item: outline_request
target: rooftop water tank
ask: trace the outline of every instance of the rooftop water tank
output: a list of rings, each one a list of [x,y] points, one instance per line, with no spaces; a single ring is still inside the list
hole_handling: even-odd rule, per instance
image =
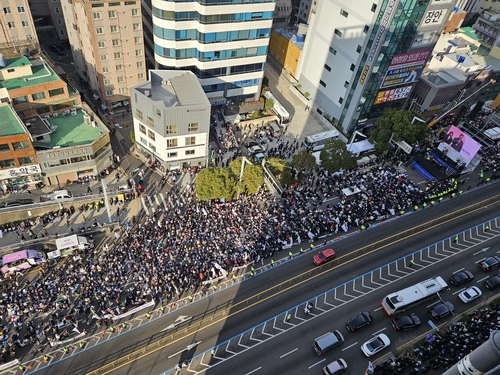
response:
[[[0,68],[6,67],[7,65],[7,63],[5,57],[1,52],[0,55]]]
[[[298,43],[303,42],[303,35],[297,35],[296,38],[296,40]]]

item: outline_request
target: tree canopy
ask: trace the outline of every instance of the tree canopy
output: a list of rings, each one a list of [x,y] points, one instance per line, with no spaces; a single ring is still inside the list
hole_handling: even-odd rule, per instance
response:
[[[369,140],[375,147],[377,151],[382,152],[389,150],[392,146],[388,143],[393,134],[393,141],[404,141],[409,144],[413,144],[418,141],[420,142],[425,139],[427,128],[426,124],[417,120],[413,124],[411,123],[413,119],[417,114],[414,112],[389,108],[384,111],[384,113],[377,121],[370,135]]]
[[[198,198],[202,200],[209,200],[223,198],[230,201],[236,194],[236,186],[234,176],[228,168],[206,168],[199,172],[196,181],[196,186],[195,191]]]
[[[291,166],[299,171],[303,170],[306,174],[314,170],[317,166],[316,158],[312,154],[305,150],[303,150],[298,153],[294,154],[292,158]]]
[[[328,172],[332,173],[340,171],[342,169],[346,169],[353,168],[356,164],[356,160],[352,157],[351,153],[347,149],[347,145],[341,140],[328,140],[325,145],[320,154],[320,158],[322,165]]]
[[[250,164],[246,163],[244,169],[241,181],[240,183],[239,179],[241,171],[242,158],[238,158],[230,163],[229,168],[233,175],[236,184],[239,189],[240,194],[255,194],[264,182],[263,176],[262,169],[261,165],[257,164]]]

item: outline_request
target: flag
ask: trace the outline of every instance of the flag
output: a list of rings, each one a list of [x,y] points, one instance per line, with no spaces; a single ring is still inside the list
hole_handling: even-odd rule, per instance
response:
[[[374,367],[372,363],[369,361],[368,367],[368,371],[374,371]]]

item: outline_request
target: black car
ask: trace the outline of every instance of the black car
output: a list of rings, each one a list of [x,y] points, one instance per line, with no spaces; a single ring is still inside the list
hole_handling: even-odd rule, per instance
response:
[[[496,275],[488,279],[484,282],[485,287],[490,290],[494,289],[500,286],[500,275]]]
[[[22,206],[23,205],[34,204],[34,200],[30,199],[17,199],[19,200],[12,201],[0,202],[0,208],[5,208]]]
[[[458,272],[450,277],[449,279],[450,283],[454,285],[454,286],[458,286],[473,279],[474,279],[474,275],[469,271],[468,270],[464,270],[459,272]]]
[[[49,47],[50,50],[61,56],[66,55],[66,49],[61,46],[55,44],[51,44]]]
[[[394,329],[399,331],[400,330],[406,330],[416,328],[420,326],[421,322],[417,315],[413,313],[410,315],[406,315],[395,318],[392,319],[391,323]]]
[[[429,308],[428,313],[431,318],[435,320],[439,320],[444,317],[454,312],[455,310],[454,306],[451,302],[447,301],[446,301],[436,305],[430,309]]]
[[[359,329],[364,326],[369,324],[373,321],[372,317],[367,311],[363,311],[346,322],[346,328],[353,332]]]
[[[500,265],[500,257],[496,256],[491,256],[493,257],[489,257],[479,262],[479,266],[485,271],[489,271],[492,270],[496,268]]]

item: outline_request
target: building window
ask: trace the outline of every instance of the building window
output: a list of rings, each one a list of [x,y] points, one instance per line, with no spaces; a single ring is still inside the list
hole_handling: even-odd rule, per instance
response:
[[[12,143],[13,149],[16,150],[28,149],[29,147],[29,143],[26,141],[19,141],[21,142],[16,142]]]
[[[139,23],[134,23],[133,26],[133,30],[140,30],[141,28]]]
[[[145,138],[141,137],[140,136],[141,143],[145,144],[146,146],[147,144],[147,140]]]
[[[132,16],[138,16],[139,14],[139,9],[132,9]]]
[[[195,145],[196,143],[196,137],[192,136],[194,137],[186,137],[185,139],[185,143],[186,147],[188,145]]]
[[[120,64],[121,65],[116,65],[116,71],[120,71],[123,70],[123,66]]]
[[[348,12],[343,9],[341,9],[340,12],[341,15],[347,18],[348,16]]]
[[[28,102],[28,96],[20,96],[22,97],[18,97],[13,99],[13,103],[14,105],[19,104],[25,103]]]
[[[98,19],[102,18],[100,16],[100,12],[93,12],[93,19]]]
[[[15,28],[15,23],[13,22],[9,22],[7,23],[9,28]]]
[[[193,155],[195,154],[195,150],[186,150],[185,153],[185,155]]]
[[[118,39],[113,39],[112,41],[112,45],[115,46],[119,46],[120,44],[120,40]]]
[[[362,49],[362,46],[360,45],[358,45],[356,51],[358,53],[360,53]]]
[[[107,61],[107,54],[104,54],[100,55],[101,62],[102,61]]]
[[[28,21],[20,21],[22,22],[22,26],[24,27],[28,27],[29,25]]]
[[[141,118],[139,119],[143,119],[143,112],[141,110],[137,109],[136,110],[136,117]]]
[[[11,12],[10,7],[4,7],[3,10],[5,14],[10,14]]]
[[[355,69],[355,65],[353,64],[351,64],[350,69],[352,71],[356,70]]]
[[[11,152],[11,150],[8,144],[0,144],[0,153]]]
[[[368,33],[369,29],[369,26],[367,25],[365,25],[363,31],[363,33],[366,33],[364,34]]]
[[[138,50],[134,51],[136,52],[136,56],[142,56],[143,54],[143,50],[141,49],[142,50]]]
[[[349,82],[347,81],[345,81],[344,86],[346,88],[348,88],[349,84]]]
[[[56,96],[64,94],[64,89],[62,88],[56,88],[58,89],[49,90],[48,92],[50,97]]]
[[[61,36],[64,36],[65,34],[64,29],[60,29],[59,31]],[[30,38],[31,40],[31,35]]]
[[[332,47],[331,47],[328,49],[330,50],[328,51],[334,55],[338,54],[337,53],[337,51]]]
[[[111,79],[105,78],[103,81],[104,84],[106,85],[110,85],[111,83]]]
[[[149,145],[150,149],[154,152],[156,152],[156,148],[150,141]]]
[[[116,11],[108,11],[108,17],[111,18],[116,18]]]
[[[117,59],[121,58],[121,52],[115,52],[114,54],[114,58]]]
[[[147,122],[149,126],[154,127],[155,123],[154,125],[154,119],[149,116],[147,116]]]
[[[125,94],[126,92],[126,88],[119,88],[119,93],[121,94]]]
[[[157,116],[161,117],[162,113],[161,110],[155,107],[155,111]]]
[[[105,48],[105,42],[103,41],[99,41],[98,43],[98,47],[101,48]]]
[[[191,123],[189,124],[188,125],[188,132],[193,132],[198,131],[199,126],[198,123]]]
[[[320,80],[319,82],[321,86],[326,87],[326,83],[324,81]]]
[[[178,141],[175,137],[174,139],[168,139],[166,140],[166,144],[167,148],[171,148],[179,146],[178,145]]]
[[[103,34],[103,29],[102,27],[98,27],[97,29],[96,27],[96,34]]]
[[[2,168],[6,168],[15,167],[16,165],[15,160],[13,159],[8,159],[6,160],[0,160],[0,167]]]
[[[375,12],[377,8],[377,4],[373,3],[371,9],[372,12]]]
[[[340,30],[336,29],[334,30],[336,31],[334,31],[337,36],[342,37],[342,32]]]
[[[146,129],[144,125],[140,124],[139,123],[139,128],[140,132],[146,135]],[[142,112],[141,115],[142,117]]]
[[[124,77],[118,77],[117,81],[120,83],[124,82]]]
[[[112,96],[113,95],[113,91],[115,90],[109,89],[111,90],[106,90],[106,96]]]
[[[342,104],[343,103],[343,99],[341,96],[339,99],[339,103]]]
[[[142,37],[134,37],[134,42],[137,44],[142,42]]]
[[[32,94],[33,101],[34,100],[38,100],[45,99],[46,97],[45,92],[38,92],[40,93],[36,93]]]
[[[103,73],[109,73],[109,68],[107,67],[103,67],[102,70]]]
[[[25,11],[25,10],[24,6],[18,6],[17,9],[19,13],[24,13]]]
[[[112,32],[118,32],[118,27],[115,25],[114,25],[110,26],[111,33]]]
[[[138,79],[144,79],[144,73],[139,73],[138,75]]]
[[[331,72],[331,67],[329,65],[325,64],[324,67],[328,72]]]
[[[137,62],[136,66],[139,68],[143,67],[143,62],[141,61],[139,62]]]
[[[54,7],[54,11],[57,15],[58,14],[60,13],[60,9],[58,7]]]
[[[148,131],[148,136],[151,140],[155,141],[155,133],[153,131],[149,130]]]
[[[57,19],[57,23],[58,25],[62,25],[63,24],[62,19],[58,18]]]
[[[176,152],[171,152],[173,153],[168,153],[167,156],[169,158],[174,158],[178,156],[178,153]]]
[[[20,157],[19,156],[18,161],[21,166],[23,165],[32,164],[34,163],[34,157],[32,156],[28,156],[24,157]]]
[[[177,134],[178,132],[177,125],[167,125],[165,130],[166,134]]]

